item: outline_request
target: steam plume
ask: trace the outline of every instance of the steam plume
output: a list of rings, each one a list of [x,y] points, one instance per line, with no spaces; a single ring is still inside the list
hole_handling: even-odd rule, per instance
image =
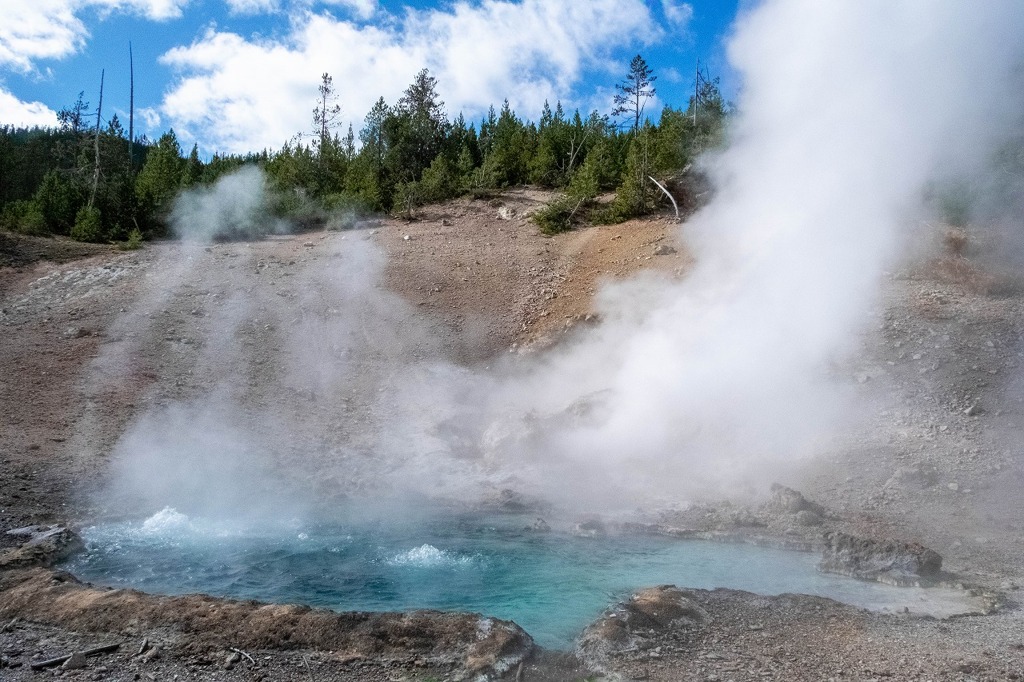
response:
[[[303,441],[319,452],[306,471],[347,491],[366,486],[431,495],[464,495],[484,487],[516,486],[574,506],[604,508],[686,499],[700,493],[737,491],[815,452],[857,411],[842,368],[870,317],[885,272],[911,246],[929,182],[982,171],[1019,115],[1019,74],[1024,16],[1019,2],[994,0],[978,5],[949,2],[822,3],[811,0],[773,0],[738,17],[727,52],[743,83],[727,149],[704,162],[717,187],[716,198],[683,228],[698,263],[682,283],[647,276],[603,290],[598,300],[604,323],[590,335],[545,357],[508,363],[491,372],[474,372],[446,363],[429,341],[429,329],[403,304],[373,285],[377,264],[346,278],[326,270],[318,289],[333,296],[344,313],[334,317],[305,305],[299,328],[314,328],[327,345],[290,367],[289,380],[326,397],[325,428]],[[209,197],[195,197],[176,213],[182,224],[195,224]],[[274,410],[285,432],[306,434],[309,421]],[[131,452],[155,447],[130,437],[122,448],[122,460],[132,462]],[[360,362],[376,368],[356,381],[344,371]],[[353,324],[351,320],[370,320],[386,311],[394,325]],[[363,406],[358,411],[336,400],[346,390]],[[362,256],[376,264],[372,251],[362,247]],[[335,356],[338,343],[352,353]],[[230,459],[233,448],[217,446]]]

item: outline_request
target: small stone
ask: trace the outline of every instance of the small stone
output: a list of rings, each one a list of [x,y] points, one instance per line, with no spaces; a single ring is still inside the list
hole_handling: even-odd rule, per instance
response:
[[[976,403],[975,403],[970,406],[964,410],[964,415],[971,417],[976,416],[982,413],[983,409]]]
[[[85,655],[81,652],[75,652],[62,664],[61,668],[65,670],[74,670],[86,667],[87,663]]]
[[[956,482],[952,482],[947,485],[948,489],[954,492],[958,491],[959,489],[959,484]]]
[[[665,244],[661,244],[653,251],[655,256],[669,255],[677,253],[677,250],[673,247]]]
[[[223,665],[224,669],[231,670],[235,665],[241,661],[241,656],[238,652],[234,652],[227,656]]]
[[[304,247],[313,247],[314,245],[314,243],[310,241],[308,241],[303,244]]]
[[[410,241],[412,236],[407,234],[403,236],[403,240],[406,241]]]

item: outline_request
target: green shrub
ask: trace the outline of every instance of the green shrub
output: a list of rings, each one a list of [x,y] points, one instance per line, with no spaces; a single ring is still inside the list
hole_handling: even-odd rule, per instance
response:
[[[0,216],[0,227],[11,231],[34,235],[43,235],[48,233],[45,217],[36,202],[32,200],[18,200],[5,205]]]
[[[393,198],[393,209],[397,212],[401,212],[406,218],[411,219],[414,214],[414,209],[423,202],[423,189],[420,182],[413,181],[398,183],[395,187]]]
[[[99,209],[87,206],[83,206],[76,214],[75,223],[71,231],[71,237],[77,241],[92,242],[98,242],[102,240],[103,234],[101,215]]]
[[[327,213],[326,226],[327,230],[344,230],[356,227],[361,219],[372,214],[374,209],[362,197],[349,192],[331,194],[325,197],[323,201]]]
[[[428,203],[444,201],[461,193],[461,180],[458,167],[444,156],[439,154],[424,172],[420,182],[423,200]]]
[[[140,230],[136,227],[129,232],[127,240],[119,244],[118,248],[122,250],[139,250],[142,246],[143,236]]]
[[[538,227],[541,233],[547,235],[552,235],[571,230],[573,226],[573,220],[582,206],[582,202],[574,200],[566,195],[561,195],[543,207],[532,214],[531,219]]]
[[[51,170],[46,175],[36,192],[34,199],[44,217],[48,231],[61,234],[68,234],[73,226],[77,210],[85,203],[86,199],[85,193],[81,185],[77,183],[73,177],[55,170]]]

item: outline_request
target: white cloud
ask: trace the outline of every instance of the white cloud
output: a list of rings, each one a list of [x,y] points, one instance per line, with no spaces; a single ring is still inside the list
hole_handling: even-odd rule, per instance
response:
[[[225,0],[230,13],[238,15],[250,15],[274,13],[284,9],[293,13],[307,11],[318,5],[322,5],[347,9],[350,14],[360,20],[368,20],[374,16],[378,9],[378,0]]]
[[[352,11],[357,17],[363,20],[370,19],[376,12],[378,8],[377,0],[322,0],[324,4],[346,7]]]
[[[692,18],[693,14],[693,7],[689,3],[672,0],[662,0],[663,13],[670,24],[677,29],[685,29]]]
[[[24,102],[5,89],[0,88],[0,123],[22,127],[40,126],[45,127],[52,127],[57,125],[57,117],[55,112],[41,102]]]
[[[618,73],[609,51],[628,43],[655,40],[660,34],[643,0],[594,0],[585,4],[564,0],[524,0],[520,2],[486,0],[480,3],[459,2],[444,9],[408,10],[401,18],[363,26],[328,15],[306,12],[295,19],[290,34],[277,41],[250,39],[212,29],[191,45],[171,49],[161,60],[183,76],[166,95],[161,110],[179,132],[194,135],[211,149],[239,152],[276,146],[310,126],[309,115],[322,72],[332,74],[345,115],[358,130],[367,111],[380,95],[393,104],[420,68],[430,68],[449,111],[478,116],[507,97],[516,111],[531,116],[539,112],[545,99],[565,98],[587,69],[603,68]]]
[[[0,25],[0,65],[23,71],[31,70],[34,60],[60,58],[79,50],[87,34],[84,24],[75,15],[72,3],[65,0],[38,0],[34,2],[24,2],[20,0],[1,0],[0,5],[4,18]]]
[[[226,0],[229,10],[233,14],[249,15],[276,11],[279,7],[278,0]]]
[[[141,116],[147,130],[154,130],[160,127],[161,121],[160,113],[155,108],[149,107],[145,107],[137,109],[137,113]]]
[[[663,67],[659,77],[671,83],[682,83],[685,79],[679,70],[673,67]]]
[[[89,33],[80,15],[87,9],[97,11],[102,17],[114,12],[125,12],[160,21],[180,17],[183,9],[191,0],[0,0],[0,65],[24,72],[32,71],[38,60],[59,59],[75,53],[83,47]]]

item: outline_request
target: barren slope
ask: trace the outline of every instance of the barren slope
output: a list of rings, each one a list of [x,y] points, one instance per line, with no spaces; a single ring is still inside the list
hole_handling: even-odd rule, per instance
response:
[[[322,232],[194,247],[168,242],[130,253],[89,250],[82,259],[67,261],[68,244],[29,240],[6,246],[9,266],[0,267],[0,424],[0,531],[31,523],[85,519],[104,503],[82,496],[106,476],[112,448],[125,429],[151,406],[196,402],[225,386],[243,406],[286,405],[286,418],[311,427],[284,447],[284,461],[338,446],[387,410],[349,398],[369,386],[388,385],[395,358],[438,354],[471,366],[523,348],[542,348],[591,313],[592,297],[602,282],[651,267],[684,277],[689,258],[670,221],[658,218],[543,237],[527,219],[545,194],[518,189],[492,201],[462,200],[421,210],[413,221],[389,219],[344,232]],[[1024,295],[1015,274],[985,272],[972,259],[912,267],[887,279],[883,304],[855,365],[838,370],[855,376],[864,395],[880,401],[869,422],[791,481],[811,497],[842,512],[851,531],[923,541],[947,557],[946,566],[971,580],[1007,590],[1012,608],[1001,616],[939,624],[862,616],[805,603],[768,638],[756,633],[734,641],[763,602],[724,612],[722,630],[710,631],[701,654],[680,650],[650,662],[624,662],[629,673],[670,680],[677,670],[746,678],[819,679],[822,664],[837,678],[920,674],[923,679],[1004,679],[1023,669],[1016,587],[1024,581],[1024,524],[1019,505],[1024,476],[1020,371],[1024,337]],[[42,653],[96,639],[42,626],[26,626],[0,638],[7,649]],[[337,488],[359,488],[344,468],[315,475],[297,465],[287,482],[326,498]],[[210,659],[181,651],[160,665],[162,674],[208,675]],[[362,367],[356,375],[329,372],[297,377],[289,371],[299,353],[320,353],[323,367]],[[330,679],[390,679],[389,669],[343,664]],[[837,652],[836,618],[852,631]],[[346,297],[369,281],[378,281],[373,295]],[[251,423],[252,433],[273,438],[273,425]],[[303,661],[294,656],[273,662],[293,669]],[[380,246],[386,258],[376,262],[371,243]],[[39,261],[37,255],[55,251],[63,257]],[[721,658],[742,662],[723,668]],[[889,643],[874,651],[877,637]]]

